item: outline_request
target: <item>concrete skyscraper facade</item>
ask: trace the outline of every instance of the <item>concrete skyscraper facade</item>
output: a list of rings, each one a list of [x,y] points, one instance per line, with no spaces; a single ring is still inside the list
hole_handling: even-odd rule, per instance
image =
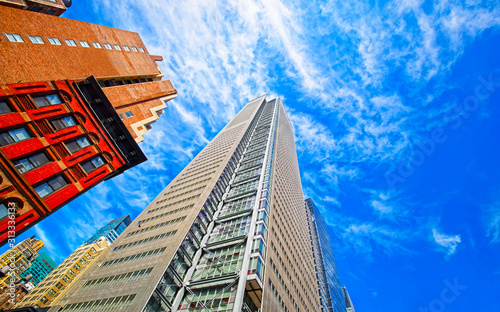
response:
[[[267,101],[265,95],[249,102],[238,114],[146,208],[103,254],[94,267],[83,275],[50,311],[72,312],[83,311],[247,311],[320,311],[320,301],[316,280],[313,256],[292,127],[280,98]]]
[[[311,198],[305,199],[305,204],[307,211],[307,219],[309,227],[317,278],[318,287],[321,303],[321,312],[346,312],[346,307],[344,301],[343,292],[337,271],[332,248],[329,237],[325,221],[319,210],[314,203]]]

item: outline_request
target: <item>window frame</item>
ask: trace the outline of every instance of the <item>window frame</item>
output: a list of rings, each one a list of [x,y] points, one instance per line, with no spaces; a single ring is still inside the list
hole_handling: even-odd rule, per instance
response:
[[[144,53],[145,52],[144,48],[140,47],[138,47],[139,52]]]
[[[12,106],[8,100],[6,99],[2,100],[0,100],[0,107],[2,102],[3,104],[4,102],[5,106],[9,109],[9,112],[1,112],[0,110],[0,115],[2,115],[12,113],[17,111],[13,110]]]
[[[125,112],[124,114],[126,118],[130,118],[134,116],[132,112],[130,111]]]
[[[99,168],[104,166],[106,165],[106,161],[105,160],[101,155],[97,155],[97,156],[91,158],[81,163],[80,164],[80,165],[83,170],[87,175],[90,174]],[[92,170],[87,171],[86,167],[87,167],[88,164],[92,165],[94,167],[90,169]],[[96,165],[96,163],[94,163],[94,160],[98,160],[99,158],[101,162],[99,165]]]
[[[28,37],[31,42],[31,43],[38,44],[45,44],[45,42],[44,42],[42,37],[40,36],[38,36],[28,35]]]
[[[79,40],[80,46],[87,48],[90,48],[90,46],[88,42],[83,40]]]
[[[75,126],[79,125],[79,124],[73,116],[69,115],[70,116],[67,116],[56,118],[49,120],[49,122],[54,131],[57,131],[69,128]],[[64,127],[60,128],[53,123],[57,121],[59,122],[64,125],[64,124],[62,123],[67,122],[68,119],[72,119],[74,123],[75,124],[70,125],[69,123]]]
[[[100,43],[98,42],[92,42],[92,43],[95,49],[96,48],[102,49],[102,47]]]
[[[114,49],[121,51],[122,49],[120,45],[119,44],[115,44],[113,45]]]
[[[44,182],[37,185],[34,189],[41,198],[45,198],[71,184],[67,177],[63,174],[60,174]],[[66,183],[59,186],[61,187],[56,188],[51,185],[50,182],[54,182],[55,180],[61,178]],[[52,190],[52,191],[42,196],[38,190],[42,191],[43,190],[39,187],[46,185]]]
[[[92,141],[88,138],[85,136],[83,136],[76,139],[65,142],[63,142],[67,150],[72,154],[73,154],[89,146],[93,145]],[[73,150],[68,146],[69,143],[73,143],[73,142],[80,147],[79,149],[75,150],[71,151]],[[84,139],[90,144],[83,146],[78,141],[82,139]]]
[[[63,39],[65,42],[67,46],[76,47],[77,47],[77,45],[75,41],[76,40],[70,39]],[[73,44],[70,44],[71,43]]]
[[[19,34],[9,33],[5,33],[6,36],[9,42],[23,43],[25,42],[21,35]],[[15,40],[12,40],[13,39]]]
[[[57,93],[52,93],[48,94],[36,95],[31,95],[31,97],[33,101],[37,106],[38,108],[50,106],[63,104],[65,103],[62,97]],[[61,103],[52,103],[50,99],[49,100],[49,96],[53,96],[55,95],[60,102]],[[44,105],[40,106],[38,102],[35,100],[39,98],[45,98],[45,103],[48,105]]]
[[[105,49],[112,50],[113,48],[111,44],[107,43],[103,43]]]
[[[10,138],[14,141],[4,145],[3,146],[0,142],[0,147],[6,146],[33,138],[34,137],[31,132],[26,128],[28,127],[19,127],[21,128],[17,128],[13,129],[3,132],[0,133],[0,136],[5,133],[8,133],[10,137]],[[16,140],[17,138],[11,132],[18,130],[19,130],[22,129],[29,135],[29,137],[24,139]]]
[[[51,37],[47,37],[47,41],[48,40],[50,44],[55,45],[62,45],[61,40],[60,42],[59,38]]]
[[[124,45],[123,48],[124,51],[130,51],[130,50],[129,46]]]
[[[135,46],[131,46],[131,50],[134,52],[138,52],[137,48]]]
[[[53,161],[54,160],[50,158],[46,152],[47,151],[40,151],[42,152],[37,152],[20,159],[16,160],[13,161],[13,163],[16,168],[20,174],[24,174],[28,172],[41,167]],[[37,156],[41,154],[43,154],[48,161],[39,165],[30,158],[35,158],[33,157]],[[26,160],[32,167],[23,172],[21,172],[21,171],[18,167],[19,164],[23,164],[23,166],[26,170],[25,164],[20,161],[24,161],[22,160]]]

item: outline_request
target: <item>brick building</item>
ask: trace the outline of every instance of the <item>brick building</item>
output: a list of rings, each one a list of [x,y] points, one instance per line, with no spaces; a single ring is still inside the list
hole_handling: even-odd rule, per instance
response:
[[[18,235],[64,205],[102,181],[110,178],[146,160],[138,144],[166,107],[166,102],[176,97],[177,93],[170,82],[162,79],[163,75],[156,62],[161,61],[162,57],[149,55],[138,33],[131,32],[5,6],[4,1],[0,1],[0,100],[0,243],[5,243],[9,236],[8,227],[15,221],[15,231]],[[8,214],[10,206],[15,208],[15,220],[10,220]]]

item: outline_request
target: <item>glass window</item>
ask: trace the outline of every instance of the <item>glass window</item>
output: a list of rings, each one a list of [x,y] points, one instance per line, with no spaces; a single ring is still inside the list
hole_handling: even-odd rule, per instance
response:
[[[49,95],[33,96],[32,95],[33,100],[34,100],[38,107],[42,107],[59,104],[63,103],[62,99],[60,98],[58,94],[47,94]]]
[[[86,147],[92,145],[86,137],[83,137],[66,143],[65,144],[66,146],[71,153],[73,153]]]
[[[0,101],[0,114],[4,114],[13,112],[12,110],[6,101]]]
[[[58,282],[55,286],[59,289],[63,286],[62,283]]]
[[[110,44],[106,43],[103,44],[106,49],[112,49],[112,46]]]
[[[125,111],[125,116],[128,118],[133,116],[133,113],[131,111],[127,111],[126,113]]]
[[[12,34],[6,33],[6,35],[9,41],[12,42],[24,42],[24,41],[21,36],[22,35],[16,34]]]
[[[130,51],[130,48],[127,46],[123,46],[123,49],[126,51]]]
[[[71,39],[64,39],[65,43],[69,46],[73,46],[75,47],[77,46],[75,41]]]
[[[90,47],[90,46],[88,42],[86,41],[79,41],[80,45],[83,47],[91,48]]]
[[[1,220],[8,216],[8,210],[6,206],[2,203],[1,205],[0,203],[0,220]]]
[[[53,45],[61,45],[61,43],[59,39],[57,38],[48,37],[47,40],[48,38],[49,43],[51,43]]]
[[[4,146],[12,143],[21,141],[32,137],[25,128],[20,128],[1,133],[0,134],[0,146]]]
[[[22,174],[29,171],[33,169],[41,166],[50,162],[49,158],[47,156],[43,151],[42,153],[38,153],[33,155],[26,158],[15,161],[14,160],[14,164],[18,171]]]
[[[77,124],[73,117],[71,116],[66,116],[66,117],[55,119],[54,119],[50,121],[55,130],[59,130],[67,128],[73,126]]]
[[[119,114],[120,119],[123,120],[124,119],[123,115]]]
[[[114,48],[117,50],[121,50],[121,49],[120,45],[116,44],[115,43]]]
[[[87,174],[91,173],[93,171],[101,166],[105,164],[104,160],[99,156],[96,157],[90,160],[86,161],[82,163],[81,164],[82,167]]]
[[[137,52],[138,51],[136,47],[132,46],[131,49],[132,51]]]
[[[69,279],[67,275],[64,275],[62,279],[63,279],[64,282],[67,282]]]
[[[138,48],[140,52],[145,52],[143,48],[140,47]]]
[[[92,42],[93,46],[96,48],[102,48],[100,44],[101,43],[96,42]]]
[[[28,35],[28,37],[32,43],[39,44],[44,44],[44,43],[43,39],[39,36],[32,36]]]
[[[34,188],[38,195],[43,198],[54,192],[59,189],[69,184],[66,179],[62,176],[58,176]]]

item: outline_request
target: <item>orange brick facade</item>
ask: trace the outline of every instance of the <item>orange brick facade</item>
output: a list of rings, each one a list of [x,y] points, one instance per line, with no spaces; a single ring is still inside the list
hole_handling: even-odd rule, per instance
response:
[[[5,84],[24,82],[32,82],[71,79],[72,80],[81,80],[93,75],[99,80],[114,78],[126,79],[131,78],[154,78],[162,75],[156,63],[150,56],[139,35],[132,32],[28,11],[7,7],[0,5],[0,37],[0,83]],[[6,34],[19,34],[25,42],[11,42],[7,39]],[[32,43],[28,36],[38,36],[42,38],[44,44]],[[61,44],[57,45],[51,44],[48,38],[57,38]],[[77,46],[68,46],[64,39],[73,40]],[[89,47],[83,47],[80,41],[88,42]],[[100,44],[101,48],[94,48],[93,42]],[[106,49],[104,44],[110,44],[113,49]],[[115,45],[119,45],[121,50],[116,50]],[[132,51],[132,46],[136,48],[138,52]],[[125,46],[129,47],[130,51],[125,51]],[[139,48],[145,51],[140,53]]]
[[[137,84],[133,84],[118,86],[103,88],[104,92],[118,113],[122,116],[122,120],[129,130],[134,138],[138,142],[142,141],[142,135],[149,129],[151,124],[157,120],[166,106],[165,102],[176,96],[177,91],[173,87],[169,80],[163,80]],[[127,112],[131,113],[132,117],[127,117]]]

